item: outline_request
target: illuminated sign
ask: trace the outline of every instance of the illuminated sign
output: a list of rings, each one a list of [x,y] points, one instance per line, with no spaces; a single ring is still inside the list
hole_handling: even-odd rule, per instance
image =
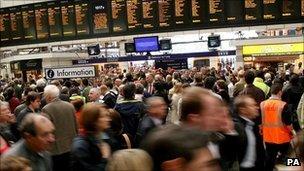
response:
[[[257,56],[275,55],[279,55],[298,54],[304,54],[304,43],[295,43],[293,44],[285,44],[267,45],[259,45],[247,46],[243,46],[243,55],[248,56],[252,55]]]

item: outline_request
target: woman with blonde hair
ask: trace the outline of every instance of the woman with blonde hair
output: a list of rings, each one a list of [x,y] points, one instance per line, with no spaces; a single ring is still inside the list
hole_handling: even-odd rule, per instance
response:
[[[180,115],[178,111],[178,105],[180,100],[182,96],[183,88],[183,84],[179,82],[175,84],[173,88],[173,94],[171,100],[172,101],[170,107],[171,105],[166,121],[167,123],[178,124],[179,124]]]
[[[125,150],[120,150],[115,152],[110,159],[106,168],[107,171],[152,171],[153,167],[153,163],[151,158],[149,154],[143,150],[139,149],[123,149]]]

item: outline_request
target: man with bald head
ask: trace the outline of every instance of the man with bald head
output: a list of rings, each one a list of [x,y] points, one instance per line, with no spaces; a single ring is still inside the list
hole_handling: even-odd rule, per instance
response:
[[[32,113],[25,116],[21,124],[19,129],[21,133],[23,138],[16,143],[8,152],[3,155],[3,158],[13,156],[23,157],[29,160],[31,168],[35,171],[37,170],[52,171],[51,157],[47,151],[51,148],[51,144],[56,140],[54,134],[55,128],[51,121],[47,118],[41,115]]]

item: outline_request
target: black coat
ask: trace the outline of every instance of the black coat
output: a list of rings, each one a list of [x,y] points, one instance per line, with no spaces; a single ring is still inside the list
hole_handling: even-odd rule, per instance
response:
[[[147,115],[145,115],[140,121],[136,134],[135,140],[137,147],[141,142],[152,129],[156,127],[156,126],[152,119]]]

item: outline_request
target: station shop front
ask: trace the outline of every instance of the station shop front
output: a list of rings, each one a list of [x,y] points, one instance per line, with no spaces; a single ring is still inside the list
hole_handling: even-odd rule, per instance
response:
[[[304,43],[294,43],[290,44],[281,44],[261,45],[257,45],[243,46],[244,67],[247,68],[255,67],[257,69],[267,67],[271,67],[276,69],[277,70],[286,70],[286,66],[290,65],[288,64],[293,64],[295,67],[295,73],[299,70],[303,69],[304,59]]]

